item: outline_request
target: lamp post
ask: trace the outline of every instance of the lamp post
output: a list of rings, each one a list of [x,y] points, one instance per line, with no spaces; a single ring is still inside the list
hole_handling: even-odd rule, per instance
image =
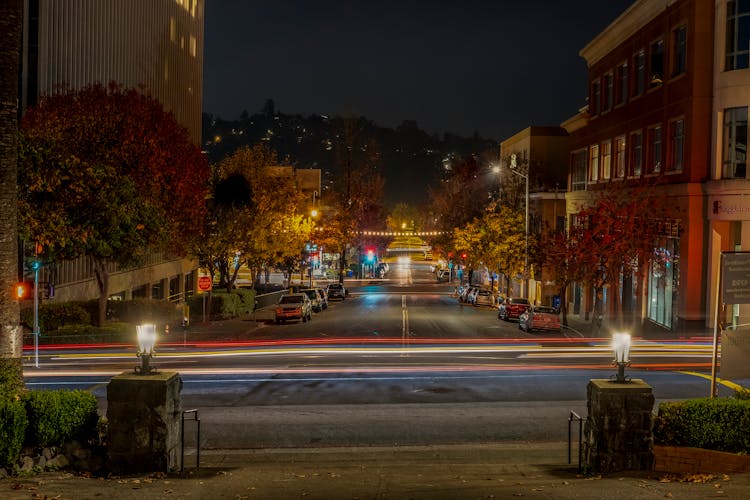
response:
[[[527,298],[529,297],[528,288],[528,275],[527,275],[529,267],[528,243],[529,235],[529,175],[528,168],[525,174],[516,169],[518,168],[517,161],[517,156],[515,153],[510,155],[510,171],[521,177],[525,180],[525,247],[524,270],[524,286]]]
[[[630,381],[630,377],[625,375],[624,371],[626,366],[630,365],[629,353],[631,345],[631,335],[628,333],[614,333],[612,339],[612,348],[615,354],[614,364],[618,369],[614,382],[619,383],[625,383]]]
[[[150,360],[154,354],[154,348],[156,340],[156,328],[155,324],[142,324],[136,326],[137,332],[138,351],[137,355],[141,360],[141,365],[135,367],[135,373],[142,375],[150,375],[157,372],[156,370],[150,366]]]

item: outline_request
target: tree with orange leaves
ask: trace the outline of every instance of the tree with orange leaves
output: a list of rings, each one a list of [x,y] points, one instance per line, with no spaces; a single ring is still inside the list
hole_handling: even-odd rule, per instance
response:
[[[92,258],[99,292],[99,323],[104,322],[111,264],[126,266],[136,265],[151,251],[161,250],[182,251],[195,233],[204,213],[209,171],[206,159],[197,146],[191,143],[188,132],[154,99],[134,89],[126,89],[114,82],[106,86],[95,84],[42,97],[38,105],[28,109],[21,123],[21,145],[19,167],[19,228],[22,236],[41,245],[45,260],[52,261],[87,255]]]

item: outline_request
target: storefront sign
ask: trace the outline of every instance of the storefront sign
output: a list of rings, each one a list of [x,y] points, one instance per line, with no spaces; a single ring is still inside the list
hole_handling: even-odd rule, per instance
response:
[[[722,303],[727,304],[750,304],[750,252],[728,252],[722,254]]]

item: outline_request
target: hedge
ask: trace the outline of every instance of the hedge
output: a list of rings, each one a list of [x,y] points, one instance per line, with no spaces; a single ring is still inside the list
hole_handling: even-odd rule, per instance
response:
[[[694,447],[736,453],[750,454],[750,400],[738,398],[701,398],[677,402],[661,403],[654,424],[654,443],[662,445]]]
[[[178,307],[173,303],[161,300],[151,299],[138,299],[119,301],[108,301],[109,317],[113,319],[134,324],[140,324],[144,322],[167,323],[173,323],[179,321]]]
[[[230,294],[223,290],[214,289],[210,294],[211,301],[206,303],[207,311],[210,315],[212,319],[228,319],[243,315],[252,313],[254,309],[255,295],[254,290],[248,289],[234,289]],[[202,318],[204,294],[198,294],[189,298],[187,302],[190,308],[192,321]]]
[[[23,401],[16,399],[4,398],[0,398],[0,467],[11,467],[18,459],[24,443],[28,422],[25,405]]]
[[[95,438],[97,434],[98,415],[96,398],[91,393],[79,390],[68,391],[64,390],[54,391],[33,391],[25,393],[22,397],[28,419],[28,426],[26,430],[26,445],[40,447],[61,445],[70,440],[88,441]]]
[[[41,304],[39,308],[39,325],[42,332],[54,330],[68,324],[91,324],[91,316],[87,308],[87,304],[80,302],[50,302]],[[23,308],[21,311],[21,322],[31,330],[33,330],[34,314],[33,308]]]

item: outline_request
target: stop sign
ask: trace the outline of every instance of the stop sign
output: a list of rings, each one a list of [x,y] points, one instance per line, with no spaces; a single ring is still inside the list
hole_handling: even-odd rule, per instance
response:
[[[203,292],[211,290],[212,286],[212,281],[210,277],[211,276],[200,276],[198,280],[198,289]]]

